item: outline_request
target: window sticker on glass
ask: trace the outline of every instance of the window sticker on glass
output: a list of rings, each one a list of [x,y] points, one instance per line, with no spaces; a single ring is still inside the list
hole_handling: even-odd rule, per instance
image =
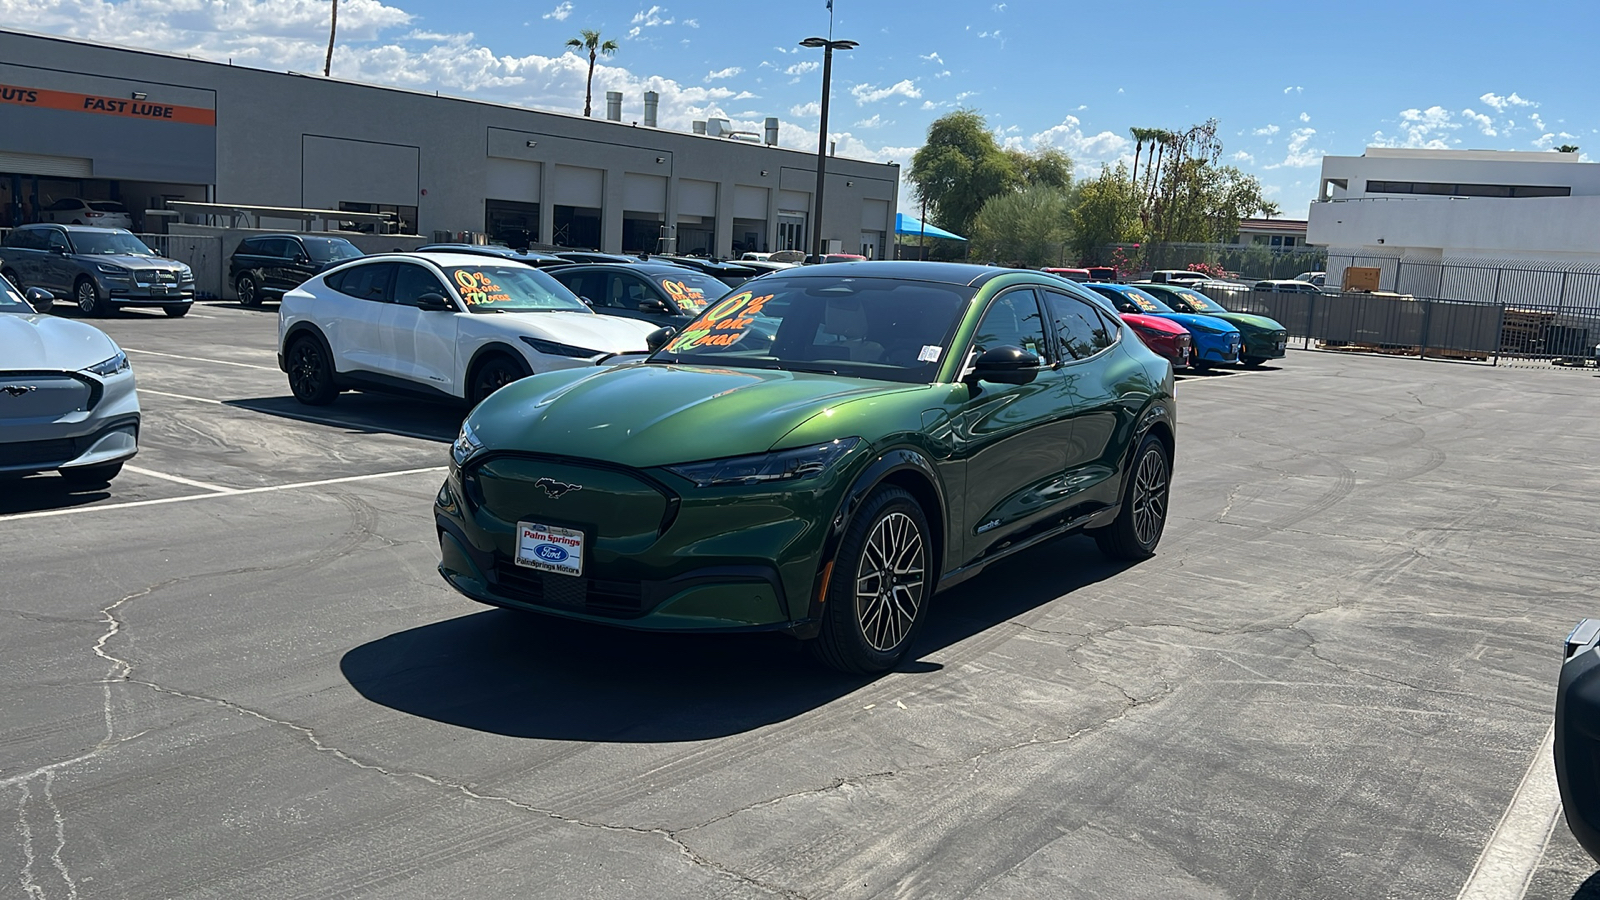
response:
[[[924,345],[921,350],[917,358],[919,362],[938,362],[942,354],[942,347],[937,345]]]
[[[1123,295],[1130,300],[1142,311],[1146,313],[1159,313],[1167,311],[1151,300],[1145,297],[1131,293]]]
[[[691,313],[698,313],[705,308],[707,301],[705,293],[698,288],[679,281],[664,279],[661,283],[662,287],[667,293],[681,308]]]
[[[766,303],[772,298],[771,294],[755,297],[752,291],[743,291],[718,302],[687,328],[671,340],[663,349],[668,353],[683,353],[703,346],[716,347],[729,347],[741,340],[752,326]]]
[[[474,272],[459,268],[453,273],[463,299],[468,305],[507,302],[512,298],[488,276],[481,272]]]

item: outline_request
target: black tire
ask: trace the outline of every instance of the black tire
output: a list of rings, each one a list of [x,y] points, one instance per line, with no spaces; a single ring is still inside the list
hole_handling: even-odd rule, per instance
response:
[[[307,405],[319,406],[333,403],[340,391],[336,384],[331,359],[321,343],[310,335],[302,335],[292,340],[286,353],[286,364],[290,388],[296,399]]]
[[[812,653],[828,667],[851,674],[874,674],[894,668],[908,652],[926,618],[936,570],[930,531],[923,509],[907,491],[887,485],[873,492],[852,520],[838,549],[826,590],[820,633],[811,644]]]
[[[168,317],[176,318],[180,318],[188,314],[192,308],[192,303],[183,303],[164,306],[163,310]]]
[[[1146,435],[1141,441],[1129,467],[1127,476],[1131,481],[1126,486],[1121,509],[1117,518],[1111,525],[1092,533],[1102,553],[1110,559],[1120,561],[1140,561],[1152,557],[1162,535],[1167,517],[1171,477],[1171,462],[1165,444],[1154,435]]]
[[[59,474],[70,484],[75,487],[100,487],[107,486],[120,472],[123,466],[121,461],[113,464],[65,469],[59,470]]]
[[[468,400],[474,407],[500,388],[531,374],[526,366],[519,361],[503,353],[497,353],[478,362],[469,381]]]
[[[263,299],[260,293],[260,287],[253,275],[246,273],[239,276],[235,286],[239,302],[243,306],[252,308],[261,306]]]
[[[1269,360],[1259,357],[1241,357],[1240,360],[1243,365],[1250,368],[1258,368],[1264,365]]]
[[[1190,367],[1193,371],[1200,372],[1208,371],[1214,365],[1212,362],[1195,358],[1191,355]]]
[[[97,317],[103,317],[111,313],[110,304],[100,298],[97,286],[91,278],[81,277],[75,282],[73,296],[79,312],[86,316]]]

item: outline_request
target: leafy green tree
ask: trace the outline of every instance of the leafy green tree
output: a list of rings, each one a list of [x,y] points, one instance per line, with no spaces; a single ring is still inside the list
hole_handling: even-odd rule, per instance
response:
[[[977,258],[1037,268],[1057,260],[1061,245],[1070,230],[1070,202],[1068,189],[1052,184],[1033,184],[1018,191],[999,194],[989,199],[974,219],[972,231],[972,251]]]
[[[1125,165],[1120,163],[1114,168],[1103,166],[1098,177],[1078,183],[1077,200],[1070,213],[1069,247],[1080,262],[1098,264],[1104,261],[1105,248],[1111,244],[1140,241],[1142,237],[1139,215],[1140,193]]]
[[[569,39],[564,46],[588,52],[588,71],[584,112],[584,117],[590,117],[592,109],[592,81],[597,55],[613,56],[620,47],[615,40],[601,41],[599,30],[584,29],[580,31],[580,37]]]
[[[1009,160],[1017,176],[1021,187],[1044,186],[1066,189],[1072,186],[1074,162],[1065,152],[1053,147],[1041,147],[1030,153],[1019,149],[1009,148],[1003,151]]]
[[[926,142],[913,156],[911,168],[907,175],[919,200],[925,203],[934,224],[966,237],[974,218],[989,198],[1015,188],[1020,180],[1011,159],[998,145],[984,118],[976,110],[962,109],[945,115],[930,125]]]
[[[1234,167],[1219,165],[1223,146],[1216,135],[1218,123],[1213,119],[1172,136],[1163,146],[1173,153],[1164,173],[1159,173],[1154,198],[1143,213],[1149,239],[1162,242],[1231,242],[1240,220],[1277,207],[1265,199],[1259,181]]]

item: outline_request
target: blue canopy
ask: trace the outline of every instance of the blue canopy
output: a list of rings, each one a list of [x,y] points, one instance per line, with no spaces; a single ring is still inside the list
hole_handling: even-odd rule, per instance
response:
[[[966,241],[965,238],[903,213],[897,213],[895,228],[896,233],[902,235],[920,235],[924,234],[928,237],[962,241]]]

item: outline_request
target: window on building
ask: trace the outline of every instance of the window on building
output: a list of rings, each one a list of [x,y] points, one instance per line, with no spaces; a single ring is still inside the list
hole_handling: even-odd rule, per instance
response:
[[[1566,186],[1506,185],[1388,181],[1368,180],[1365,189],[1367,194],[1405,194],[1477,197],[1563,197],[1571,195],[1571,188]]]

